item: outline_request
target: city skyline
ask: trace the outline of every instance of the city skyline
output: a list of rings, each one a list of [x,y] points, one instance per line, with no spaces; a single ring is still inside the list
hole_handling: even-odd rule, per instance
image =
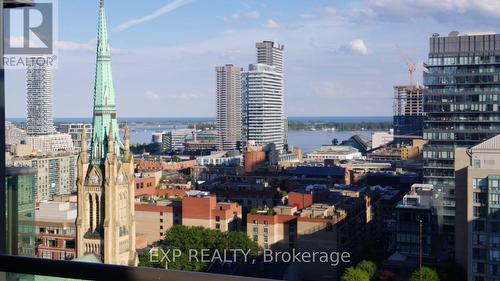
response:
[[[247,68],[249,63],[255,63],[253,43],[264,40],[274,40],[287,46],[285,77],[285,116],[390,116],[392,111],[392,85],[409,83],[405,64],[394,46],[397,42],[419,64],[425,60],[427,44],[415,44],[411,42],[426,42],[435,31],[445,36],[450,31],[490,31],[495,29],[491,20],[500,16],[494,9],[489,9],[487,5],[499,5],[492,2],[472,2],[463,4],[453,1],[442,4],[424,3],[414,4],[404,0],[402,4],[395,4],[390,1],[316,1],[312,3],[293,1],[283,9],[282,0],[270,3],[253,1],[217,1],[208,3],[197,0],[189,1],[178,0],[136,4],[132,1],[126,4],[108,1],[112,11],[121,10],[111,16],[110,29],[115,39],[112,47],[116,65],[117,105],[120,109],[119,116],[130,117],[202,117],[215,116],[215,82],[213,78],[213,66],[230,63]],[[96,6],[93,2],[69,4],[61,2],[59,6],[59,68],[54,71],[54,112],[56,117],[91,117],[91,107],[78,106],[91,103],[93,68],[95,15],[91,12]],[[11,70],[7,72],[7,91],[15,94],[7,96],[7,117],[25,117],[25,95],[23,71]],[[75,19],[66,16],[76,12],[85,16]],[[422,67],[417,70],[417,80],[421,81]],[[468,16],[466,21],[456,21],[462,15]],[[205,11],[203,17],[196,13],[201,10]],[[360,98],[367,102],[355,104]]]

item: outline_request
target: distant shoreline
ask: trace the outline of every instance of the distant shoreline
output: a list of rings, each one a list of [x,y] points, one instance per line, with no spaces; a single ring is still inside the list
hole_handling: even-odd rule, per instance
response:
[[[326,122],[339,123],[352,123],[375,122],[392,122],[392,116],[318,116],[305,117],[297,116],[291,116],[287,118],[289,122],[296,121],[296,122],[315,123],[322,123]],[[125,117],[117,119],[121,123],[137,123],[160,124],[174,124],[172,123],[181,124],[201,122],[206,122],[208,123],[217,121],[215,117]],[[86,118],[82,117],[80,118],[55,118],[55,123],[88,123],[92,122],[92,118]],[[15,123],[21,123],[26,122],[26,118],[6,118],[6,120]]]
[[[388,130],[392,128],[392,117],[288,117],[288,131],[304,132],[321,131],[367,131]],[[172,127],[180,126],[190,128],[209,129],[216,130],[215,118],[203,118],[123,118],[119,119],[120,126],[126,124],[130,127],[144,127],[144,130],[154,131],[156,126],[160,131],[162,127]],[[93,119],[87,118],[56,118],[55,121],[56,126],[60,124],[71,123],[91,123]],[[6,120],[18,124],[25,124],[25,120],[21,118],[11,118]]]

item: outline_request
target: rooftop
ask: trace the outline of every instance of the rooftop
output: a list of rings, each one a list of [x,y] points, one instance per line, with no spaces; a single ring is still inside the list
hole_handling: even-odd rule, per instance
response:
[[[500,134],[499,134],[477,145],[472,147],[471,150],[484,150],[489,151],[491,150],[500,151]]]
[[[58,202],[48,201],[46,202],[41,202],[35,211],[35,219],[38,221],[61,222],[73,222],[76,220],[77,212],[77,206],[75,203],[63,202]]]
[[[322,167],[304,166],[300,166],[293,169],[288,170],[289,173],[293,175],[319,176],[344,176],[344,168],[336,167]]]
[[[403,208],[407,207],[408,208],[428,208],[432,207],[433,203],[434,195],[434,186],[429,184],[415,184],[411,186],[411,191],[404,196],[402,201],[398,205],[398,207]]]
[[[311,153],[312,154],[333,154],[331,153],[338,154],[348,154],[355,153],[359,152],[359,150],[350,146],[342,145],[332,146],[334,145],[324,145],[319,148]]]

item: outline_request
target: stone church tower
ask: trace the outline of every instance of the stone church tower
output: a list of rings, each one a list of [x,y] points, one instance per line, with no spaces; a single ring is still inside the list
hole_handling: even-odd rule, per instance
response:
[[[134,192],[134,161],[129,149],[129,135],[128,128],[125,129],[124,144],[120,140],[118,123],[116,117],[115,95],[112,77],[111,61],[104,5],[104,0],[100,0],[99,21],[93,116],[93,133],[90,141],[91,147],[87,146],[86,131],[82,132],[82,147],[77,164],[78,214],[76,223],[77,227],[77,256],[81,257],[87,254],[96,254],[105,264],[137,265],[137,257],[135,249]]]

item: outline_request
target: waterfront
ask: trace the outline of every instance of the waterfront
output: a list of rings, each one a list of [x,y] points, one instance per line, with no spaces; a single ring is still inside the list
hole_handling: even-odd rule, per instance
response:
[[[370,131],[290,131],[288,134],[288,140],[290,147],[292,146],[301,148],[303,153],[309,153],[322,145],[332,144],[332,140],[336,138],[339,143],[350,138],[352,136],[357,134],[365,136],[371,136],[372,132]]]
[[[303,153],[308,153],[321,146],[327,144],[331,144],[332,140],[336,138],[340,142],[349,138],[353,135],[357,134],[365,136],[371,136],[372,131],[290,131],[288,134],[289,145],[302,148]],[[174,128],[181,129],[187,128],[187,126],[131,126],[131,142],[134,144],[142,144],[151,142],[151,134],[157,131],[166,131],[174,129]]]

